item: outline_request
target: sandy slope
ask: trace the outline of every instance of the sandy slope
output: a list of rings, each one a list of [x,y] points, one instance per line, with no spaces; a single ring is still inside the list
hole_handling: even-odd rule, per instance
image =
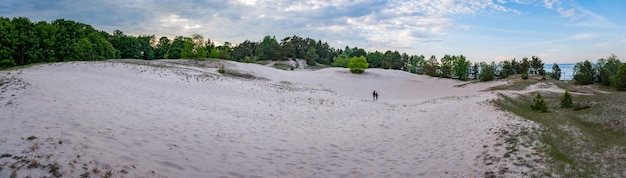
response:
[[[524,123],[517,118],[494,109],[487,101],[496,97],[493,92],[479,92],[488,87],[498,85],[503,82],[476,83],[454,88],[462,82],[410,74],[394,70],[368,69],[364,75],[351,75],[346,69],[332,68],[313,71],[284,71],[260,65],[226,62],[227,70],[252,74],[264,78],[256,80],[224,76],[217,73],[216,64],[192,65],[165,60],[149,62],[141,61],[72,62],[43,65],[17,71],[3,72],[3,78],[11,82],[4,84],[0,99],[0,153],[12,156],[0,159],[0,177],[7,177],[14,170],[20,177],[29,175],[36,177],[49,174],[50,164],[59,163],[59,174],[72,177],[88,172],[92,175],[105,175],[109,170],[114,177],[327,177],[476,177],[497,169],[496,165],[485,164],[485,155],[502,155],[494,145],[499,143],[496,131],[513,123]],[[30,164],[18,163],[20,159],[38,161],[41,166],[28,168]],[[509,174],[520,175],[526,168],[511,168]],[[374,89],[380,94],[380,100],[373,103],[371,94]],[[29,140],[30,135],[38,138]]]

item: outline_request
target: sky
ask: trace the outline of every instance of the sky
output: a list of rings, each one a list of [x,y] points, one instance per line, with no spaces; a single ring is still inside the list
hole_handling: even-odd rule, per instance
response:
[[[619,57],[626,58],[626,1],[620,0],[188,0],[184,1],[174,0],[4,0],[0,5],[0,16],[13,18],[19,16],[27,17],[35,22],[44,20],[49,22],[61,18],[89,24],[95,28],[111,33],[117,29],[131,35],[155,35],[159,37],[189,36],[196,32],[219,44],[226,42],[237,44],[245,40],[259,41],[266,35],[275,36],[277,40],[294,35],[326,41],[333,47],[342,48],[346,46],[363,48],[369,51],[380,51],[395,50],[412,55],[436,55],[439,59],[445,54],[466,56],[470,61],[499,61],[525,57],[538,56],[546,63],[572,63],[588,60],[592,61],[615,54]]]

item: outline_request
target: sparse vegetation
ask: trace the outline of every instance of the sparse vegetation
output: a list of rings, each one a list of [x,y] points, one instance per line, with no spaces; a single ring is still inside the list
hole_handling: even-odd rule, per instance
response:
[[[236,77],[238,78],[254,80],[269,80],[263,77],[259,77],[251,74],[246,73],[242,73],[235,70],[226,70],[223,74],[226,76]]]
[[[49,173],[53,175],[55,177],[61,177],[62,175],[59,171],[61,167],[61,165],[60,165],[56,162],[52,163],[54,164],[50,164],[48,165],[49,171]]]
[[[30,152],[34,152],[35,151],[39,148],[40,144],[41,143],[37,142],[35,143],[30,147],[29,148]]]
[[[103,178],[111,178],[112,176],[112,172],[113,171],[109,170],[104,174]]]
[[[92,170],[92,171],[94,174],[98,174],[102,171],[96,167],[95,166]]]
[[[224,74],[226,71],[224,65],[221,65],[219,69],[218,70],[219,73]]]
[[[90,177],[90,173],[89,172],[85,172],[79,176],[82,178],[89,178]]]
[[[0,154],[0,158],[5,158],[14,156],[11,154],[5,153],[1,155]]]
[[[577,104],[573,104],[574,109],[558,107],[561,103],[562,95],[557,93],[541,93],[546,105],[551,108],[550,113],[542,113],[534,112],[528,105],[533,104],[536,99],[530,95],[501,95],[495,104],[499,107],[540,124],[541,128],[538,132],[538,139],[547,146],[538,148],[538,150],[548,155],[550,171],[546,175],[561,177],[613,177],[626,173],[626,160],[620,158],[626,157],[626,140],[623,139],[626,134],[626,129],[620,120],[626,117],[626,101],[613,99],[626,97],[625,93],[617,92],[613,93],[597,93],[593,95],[576,95]],[[575,88],[577,87],[561,81],[547,80],[563,88]],[[524,80],[516,80],[513,86],[520,85],[528,85],[528,83],[518,84]],[[585,107],[584,111],[576,110],[577,107]]]
[[[285,70],[294,70],[294,67],[290,65],[278,63],[277,63],[272,66],[275,68]]]
[[[33,168],[38,168],[42,165],[35,159],[31,159],[33,160],[30,160],[28,166],[26,167],[30,169]]]
[[[529,74],[527,73],[522,73],[521,76],[522,79],[528,79],[529,78]]]

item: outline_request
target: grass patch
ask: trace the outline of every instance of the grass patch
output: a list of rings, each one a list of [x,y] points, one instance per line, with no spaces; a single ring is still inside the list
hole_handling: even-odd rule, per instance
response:
[[[256,80],[270,80],[268,79],[263,77],[259,77],[251,74],[243,73],[233,70],[225,70],[225,73],[224,71],[223,75],[233,77],[245,79]]]
[[[544,81],[532,79],[521,79],[520,75],[516,75],[514,76],[509,76],[508,81],[509,79],[510,83],[505,85],[501,85],[488,88],[487,91],[504,90],[523,90],[527,88],[529,86],[540,82],[544,82]]]
[[[0,158],[5,158],[14,156],[11,154],[5,153],[1,155],[0,154]]]
[[[293,70],[296,68],[290,65],[278,63],[276,63],[272,66],[275,68],[285,70]]]
[[[61,166],[62,165],[60,165],[56,162],[52,164],[49,164],[48,166],[49,170],[49,174],[50,173],[55,177],[61,177],[62,175],[59,171]]]
[[[314,70],[318,70],[331,67],[332,66],[321,64],[317,64],[315,65],[310,65],[305,68],[307,69]]]
[[[574,108],[560,108],[560,100],[562,93],[541,92],[541,93],[549,108],[550,112],[544,113],[533,111],[530,106],[536,93],[531,93],[524,95],[500,95],[500,99],[493,102],[500,108],[540,124],[543,128],[538,139],[549,148],[542,150],[551,158],[549,162],[551,171],[564,177],[611,177],[626,174],[626,151],[621,151],[626,149],[626,125],[622,122],[626,122],[626,100],[616,98],[626,98],[626,93],[621,92],[605,93],[599,93],[592,95],[573,95]],[[525,81],[513,81],[510,85],[495,89],[516,89],[523,88],[540,81],[534,81],[530,79]],[[565,82],[545,80],[558,86],[568,88],[592,88],[588,90],[595,90],[594,86],[574,86]]]
[[[38,167],[42,166],[36,159],[32,159],[34,160],[31,160],[27,166],[27,168],[31,169],[34,168],[40,168]]]
[[[462,88],[470,84],[478,83],[482,82],[478,80],[472,80],[474,81],[469,81],[461,84],[455,85],[453,85],[455,86],[453,87]]]
[[[34,152],[39,148],[40,144],[41,143],[37,142],[35,143],[30,147],[29,148],[30,152]]]
[[[49,64],[47,63],[33,63],[35,64],[31,64],[25,65],[17,66],[6,68],[0,68],[0,71],[8,71],[24,69],[39,65],[45,64]]]
[[[103,178],[108,178],[112,177],[112,172],[113,171],[109,170],[104,174]]]
[[[256,64],[265,65],[269,64],[270,61],[268,60],[260,60],[255,62]]]

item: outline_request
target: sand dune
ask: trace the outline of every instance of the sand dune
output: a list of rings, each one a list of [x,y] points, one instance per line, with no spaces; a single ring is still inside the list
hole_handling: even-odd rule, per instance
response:
[[[70,177],[82,175],[106,175],[108,171],[114,177],[475,177],[484,176],[486,172],[497,172],[502,165],[510,166],[507,175],[517,176],[530,169],[523,167],[515,167],[504,161],[500,164],[486,163],[487,156],[502,155],[502,150],[495,145],[501,144],[497,130],[512,129],[511,125],[533,125],[516,117],[495,109],[487,101],[496,98],[496,93],[480,91],[505,82],[491,82],[470,84],[455,87],[463,82],[411,74],[395,70],[369,69],[362,75],[351,75],[346,68],[330,68],[314,71],[284,71],[260,65],[221,61],[229,71],[248,74],[259,78],[225,76],[218,73],[216,61],[197,64],[191,61],[160,60],[156,61],[113,60],[101,62],[79,62],[46,64],[16,71],[2,72],[4,82],[0,100],[0,154],[8,155],[0,159],[0,177],[7,177],[14,172],[20,177],[50,175],[52,165],[59,164],[58,174]],[[374,103],[371,94],[373,90],[379,91],[380,99]],[[34,159],[41,165],[30,167]]]

